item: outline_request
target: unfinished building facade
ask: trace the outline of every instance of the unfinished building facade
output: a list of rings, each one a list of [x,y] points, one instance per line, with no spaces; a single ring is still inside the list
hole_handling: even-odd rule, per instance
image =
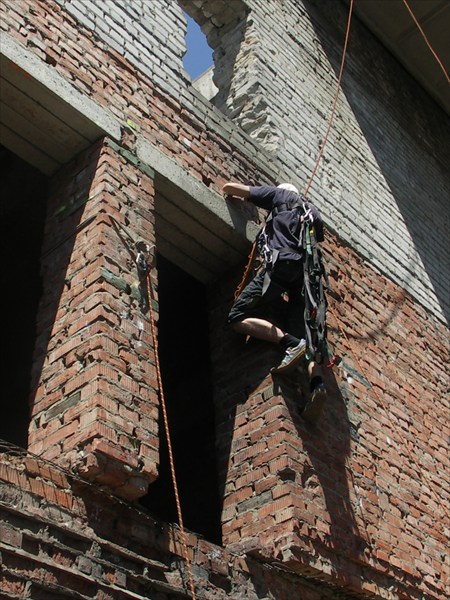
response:
[[[327,235],[322,245],[329,277],[329,340],[341,363],[326,372],[328,405],[316,427],[304,422],[300,411],[302,392],[276,383],[269,371],[281,358],[279,347],[237,336],[226,325],[227,314],[264,214],[248,204],[225,200],[220,193],[225,181],[273,185],[288,180],[305,191],[323,144],[337,87],[350,3],[341,0],[0,0],[1,47],[0,168],[2,182],[4,291],[9,297],[3,328],[4,399],[1,424],[0,493],[1,594],[8,599],[168,600],[178,598],[253,600],[316,600],[328,598],[443,599],[448,591],[448,472],[449,158],[448,82],[430,57],[433,88],[407,69],[365,20],[366,10],[380,3],[361,1],[361,13],[352,17],[346,60],[332,127],[307,196],[323,213]],[[185,70],[187,14],[199,24],[215,54],[209,75],[193,83]],[[431,0],[419,16],[426,23],[448,23],[448,2]],[[174,463],[184,528],[180,528],[171,472]],[[161,399],[163,389],[171,442],[168,449]],[[404,8],[402,0],[394,0],[391,28]],[[147,277],[138,261],[141,251],[152,268]],[[421,12],[424,3],[410,2]]]

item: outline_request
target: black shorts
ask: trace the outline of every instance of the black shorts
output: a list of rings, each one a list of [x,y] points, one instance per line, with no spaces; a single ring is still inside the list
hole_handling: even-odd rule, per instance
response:
[[[260,313],[286,292],[289,299],[288,310],[288,332],[303,338],[304,328],[303,262],[299,260],[286,260],[278,259],[271,274],[270,283],[264,294],[262,294],[266,270],[264,270],[257,274],[251,282],[247,284],[233,305],[228,316],[228,323],[232,324],[243,320],[249,317],[258,317]]]

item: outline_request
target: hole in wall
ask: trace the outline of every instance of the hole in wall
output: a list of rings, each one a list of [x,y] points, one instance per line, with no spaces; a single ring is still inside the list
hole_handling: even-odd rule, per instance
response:
[[[214,65],[213,56],[213,51],[208,44],[206,37],[199,26],[194,19],[184,12],[184,15],[187,21],[186,46],[186,52],[183,59],[183,63],[186,71],[190,76],[194,80]]]
[[[29,419],[29,400],[33,350],[35,342],[37,310],[42,291],[40,273],[40,252],[44,231],[47,191],[47,179],[36,169],[2,146],[0,146],[1,218],[2,225],[1,246],[2,253],[1,286],[3,297],[2,342],[2,416],[0,420],[0,438],[22,447],[27,447]]]
[[[194,19],[184,12],[184,15],[187,21],[186,46],[186,52],[183,59],[184,68],[191,78],[193,87],[204,96],[207,100],[211,100],[217,94],[218,90],[213,81],[214,66],[213,51],[200,27]]]
[[[194,278],[162,256],[157,254],[159,312],[158,331],[159,355],[177,480],[185,528],[200,534],[213,543],[221,544],[220,503],[219,499],[215,453],[215,428],[211,373],[209,361],[209,341],[206,287]],[[148,494],[140,500],[141,504],[162,520],[169,522],[178,522],[164,426],[161,417],[160,422],[160,466],[158,479],[150,485]]]

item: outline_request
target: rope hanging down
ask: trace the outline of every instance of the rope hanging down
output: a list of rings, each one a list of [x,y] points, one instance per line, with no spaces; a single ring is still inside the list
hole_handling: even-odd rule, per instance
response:
[[[177,511],[178,519],[181,535],[184,558],[185,558],[189,581],[189,585],[192,599],[196,600],[196,597],[190,561],[188,551],[180,501],[176,476],[167,412],[164,393],[159,359],[158,342],[153,308],[152,303],[153,298],[151,280],[150,269],[148,263],[146,263],[146,278],[151,330],[153,340],[153,344],[155,359],[155,365],[161,405],[162,409],[164,425],[168,449],[171,474],[173,485]]]
[[[338,96],[339,94],[347,51],[354,0],[350,0],[350,4],[344,46],[336,92],[334,97],[330,119],[314,168],[307,186],[303,195],[306,197],[313,180],[315,176],[321,159],[323,155],[324,150],[332,125],[336,109]],[[253,244],[242,278],[238,285],[234,294],[234,300],[237,300],[249,278],[254,266],[257,253],[258,239],[256,239]]]
[[[354,0],[351,0],[349,10],[347,22],[347,26],[344,45],[337,85],[328,126],[322,145],[320,150],[312,173],[309,181],[306,187],[304,194],[305,198],[307,196],[309,189],[315,176],[327,142],[334,118],[336,110],[337,102],[340,90],[347,50],[353,9]]]
[[[413,20],[420,32],[423,38],[429,49],[438,63],[446,78],[448,83],[450,83],[450,78],[442,62],[433,48],[430,43],[423,29],[414,14],[407,1],[408,0],[403,0],[403,1]]]

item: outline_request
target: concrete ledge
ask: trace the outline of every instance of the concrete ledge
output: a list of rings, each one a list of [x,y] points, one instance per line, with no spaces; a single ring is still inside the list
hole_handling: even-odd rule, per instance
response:
[[[137,157],[148,165],[165,180],[175,186],[185,195],[195,199],[198,204],[199,211],[203,213],[203,222],[211,228],[215,227],[219,221],[238,234],[239,237],[252,241],[259,230],[259,226],[254,222],[249,220],[242,210],[228,202],[224,201],[217,193],[211,190],[191,175],[179,165],[142,138],[138,138],[136,146]],[[215,232],[220,235],[220,231]]]
[[[76,89],[52,67],[43,62],[36,54],[28,50],[5,32],[1,33],[0,40],[0,53],[8,59],[23,71],[24,78],[29,86],[36,86],[36,82],[46,88],[42,92],[55,96],[59,102],[58,106],[62,117],[64,117],[64,108],[67,112],[67,118],[72,118],[75,111],[79,112],[78,119],[82,118],[87,125],[88,133],[92,132],[92,125],[97,127],[97,137],[103,133],[119,141],[121,137],[121,130],[120,123],[107,111]],[[63,107],[61,99],[68,105]],[[82,127],[79,132],[85,135]],[[91,139],[92,134],[85,136]]]

